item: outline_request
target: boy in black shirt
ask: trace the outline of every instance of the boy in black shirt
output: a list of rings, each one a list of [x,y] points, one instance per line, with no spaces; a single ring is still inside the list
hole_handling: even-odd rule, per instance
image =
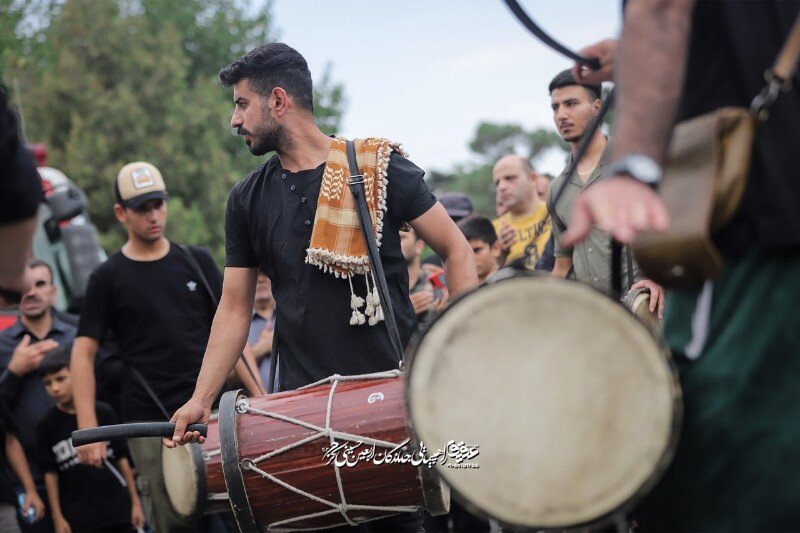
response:
[[[33,507],[35,521],[40,520],[44,514],[44,505],[39,497],[23,450],[18,440],[13,433],[15,429],[11,417],[2,401],[0,401],[0,453],[0,531],[13,533],[20,531],[17,522],[17,502],[12,480],[8,471],[9,465],[23,485],[25,492],[22,508],[27,511]]]
[[[100,423],[94,411],[96,385],[94,363],[99,345],[111,331],[126,369],[122,382],[121,416],[124,422],[168,420],[171,413],[190,397],[200,369],[215,309],[211,293],[218,299],[221,292],[222,276],[208,251],[198,247],[182,247],[168,240],[165,234],[168,217],[168,197],[162,173],[152,164],[142,161],[126,164],[119,172],[116,180],[114,214],[127,231],[128,239],[122,249],[96,268],[87,285],[78,331],[74,344],[71,369],[75,387],[74,401],[80,429],[95,427]],[[169,505],[161,467],[161,445],[156,439],[133,439],[129,441],[131,455],[137,467],[138,479],[148,517],[155,530],[164,533],[175,530],[198,530],[195,521],[180,515]],[[101,466],[106,455],[104,443],[96,443],[76,448],[78,456],[85,465]],[[259,394],[259,383],[253,380],[243,363],[239,362],[236,373],[252,394]],[[251,369],[258,369],[250,354]]]
[[[127,458],[127,448],[124,440],[112,441],[107,447],[107,454],[103,467],[99,468],[79,463],[71,442],[71,433],[77,429],[77,421],[73,400],[68,348],[63,347],[50,352],[41,363],[39,369],[46,390],[56,403],[43,417],[38,424],[39,459],[41,469],[44,473],[46,487],[56,533],[69,533],[73,531],[98,531],[121,532],[143,527],[145,520],[132,471]],[[97,401],[96,408],[98,420],[101,424],[113,424],[117,419],[109,406]]]

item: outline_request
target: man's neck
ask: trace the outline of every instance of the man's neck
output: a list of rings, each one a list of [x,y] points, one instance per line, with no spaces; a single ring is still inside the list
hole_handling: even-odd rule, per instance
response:
[[[155,241],[145,241],[138,238],[134,235],[129,234],[129,239],[123,246],[121,251],[127,258],[139,261],[154,261],[163,258],[168,254],[170,247],[170,242],[165,236]]]
[[[418,255],[412,262],[408,264],[409,284],[409,288],[414,287],[418,283],[420,275],[422,271],[421,261]]]
[[[282,168],[292,172],[297,172],[316,168],[327,160],[333,139],[323,133],[313,120],[302,121],[299,126],[290,131],[291,141],[289,148],[277,151]]]
[[[74,400],[70,400],[63,403],[57,403],[56,405],[59,410],[68,414],[76,414],[76,410],[74,406]]]
[[[530,216],[537,212],[541,205],[541,201],[536,193],[534,192],[529,200],[518,205],[510,207],[508,211],[511,218],[521,218]]]
[[[24,316],[21,316],[21,321],[25,328],[38,339],[44,339],[52,329],[52,313],[49,309],[40,317],[36,318],[32,318]]]
[[[274,308],[274,299],[270,299],[263,302],[255,302],[254,308],[257,313],[262,316],[267,317],[271,315]]]
[[[478,277],[478,281],[479,285],[483,285],[490,276],[495,273],[498,269],[496,267],[495,269],[490,272],[489,272],[484,276],[480,276]]]
[[[591,140],[586,153],[578,165],[578,173],[582,181],[586,182],[587,180],[594,171],[600,162],[607,143],[606,137],[598,130]],[[578,148],[580,142],[570,143],[570,147],[573,159],[577,156]]]

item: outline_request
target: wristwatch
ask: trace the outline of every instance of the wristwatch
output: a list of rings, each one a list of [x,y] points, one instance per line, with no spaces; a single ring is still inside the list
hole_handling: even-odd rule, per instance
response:
[[[656,163],[652,158],[642,154],[630,154],[617,160],[608,167],[605,173],[607,176],[620,175],[626,175],[656,190],[660,184],[663,173],[661,166]]]

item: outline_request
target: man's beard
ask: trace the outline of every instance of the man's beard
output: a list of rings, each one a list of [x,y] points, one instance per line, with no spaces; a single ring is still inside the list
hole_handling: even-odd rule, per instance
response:
[[[252,132],[250,132],[241,127],[238,130],[239,135],[251,135],[252,139],[248,148],[252,155],[260,156],[273,151],[280,153],[284,152],[291,144],[286,128],[273,119],[269,110],[262,114],[262,126]]]
[[[583,133],[579,133],[581,134],[574,135],[567,137],[563,137],[563,140],[568,143],[572,144],[576,144],[580,142],[581,141],[583,137]]]
[[[48,307],[44,306],[41,311],[34,313],[29,313],[22,311],[22,313],[26,319],[35,321],[40,319],[48,312]],[[23,299],[22,303],[26,303],[26,299]],[[41,301],[37,300],[38,303],[41,303]]]

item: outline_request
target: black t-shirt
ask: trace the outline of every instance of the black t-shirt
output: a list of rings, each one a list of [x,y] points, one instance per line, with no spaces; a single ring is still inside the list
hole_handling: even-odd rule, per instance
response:
[[[0,86],[0,224],[17,222],[34,216],[43,197],[43,191],[40,177],[37,171],[32,157],[25,146],[19,140],[16,115],[7,107],[7,99]]]
[[[125,439],[111,441],[107,448],[107,457],[103,468],[80,464],[71,441],[71,433],[77,429],[77,416],[53,407],[40,421],[37,427],[39,439],[38,462],[42,472],[54,472],[58,474],[59,499],[63,515],[74,531],[93,531],[97,529],[130,521],[131,505],[127,484],[117,465],[119,459],[129,457]],[[118,423],[109,405],[97,401],[96,408],[99,425],[108,425]]]
[[[119,355],[128,366],[139,371],[170,414],[189,399],[194,389],[209,335],[211,321],[215,310],[209,295],[178,244],[171,243],[168,255],[156,261],[134,261],[117,252],[93,272],[88,283],[77,336],[85,336],[102,341],[107,331],[111,330],[117,343]],[[122,397],[122,416],[125,421],[146,420],[164,420],[164,415],[131,371],[124,373]],[[193,248],[194,254],[218,299],[221,292],[221,274],[207,251],[201,248]]]
[[[230,267],[260,267],[271,279],[277,314],[275,329],[279,344],[279,390],[294,389],[336,373],[355,374],[382,371],[398,367],[385,324],[350,326],[350,290],[348,282],[305,262],[306,253],[310,240],[324,165],[295,173],[283,170],[276,155],[234,187],[229,197],[226,216],[226,265]],[[392,153],[388,170],[387,203],[380,254],[402,343],[407,343],[415,325],[415,317],[408,293],[409,283],[406,263],[401,253],[399,231],[403,223],[416,219],[430,209],[437,201],[423,180],[424,172],[410,161]],[[356,294],[366,295],[365,276],[354,276],[353,281]]]
[[[7,435],[15,432],[12,418],[3,402],[0,399],[0,503],[16,504],[16,499],[11,476],[11,470],[6,451],[6,443]]]
[[[727,2],[697,2],[694,10],[686,76],[678,120],[683,120],[703,114],[723,106],[749,107],[751,100],[765,85],[764,72],[772,66],[800,10],[800,3],[784,1],[731,1]],[[767,120],[757,130],[749,180],[742,205],[732,223],[715,238],[726,252],[741,253],[755,246],[764,249],[794,248],[800,245],[800,180],[797,175],[800,163],[800,78],[796,72],[792,89],[778,97]]]

